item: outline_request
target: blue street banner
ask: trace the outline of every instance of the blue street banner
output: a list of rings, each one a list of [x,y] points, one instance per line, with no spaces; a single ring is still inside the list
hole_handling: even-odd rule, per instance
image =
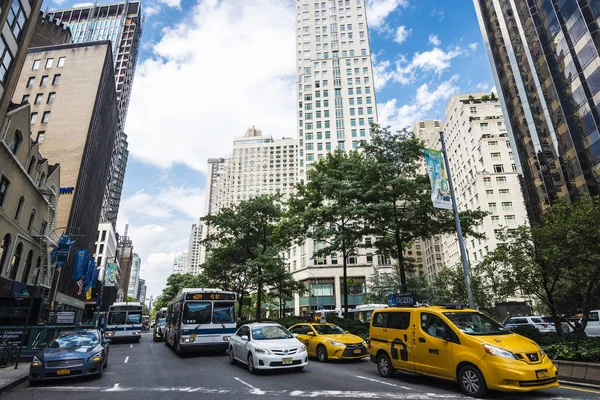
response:
[[[96,287],[96,283],[98,279],[98,275],[100,270],[99,268],[95,267],[95,262],[94,265],[95,269],[92,271],[90,281],[85,285],[84,290],[86,293],[91,290],[91,289]]]
[[[431,196],[434,208],[438,208],[451,210],[453,209],[447,173],[444,164],[443,156],[441,151],[426,148],[424,152],[427,171],[430,179],[432,191]]]
[[[76,255],[75,264],[72,275],[72,279],[76,281],[80,280],[84,275],[86,271],[87,265],[89,259],[89,255],[87,249],[86,249],[76,251]]]
[[[66,235],[63,233],[59,239],[58,243],[58,247],[53,250],[51,257],[51,265],[56,264],[56,269],[60,268],[67,260],[70,251],[72,246],[75,242],[70,240],[70,235]]]
[[[84,288],[87,290],[89,284],[92,282],[94,273],[97,268],[95,260],[92,256],[88,260],[87,266],[87,270],[84,277],[83,282],[84,280]]]

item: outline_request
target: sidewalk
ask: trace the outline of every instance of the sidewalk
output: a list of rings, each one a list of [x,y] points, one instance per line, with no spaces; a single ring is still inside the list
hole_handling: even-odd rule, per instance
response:
[[[29,362],[21,362],[18,369],[15,370],[14,365],[5,367],[6,368],[0,368],[0,393],[9,390],[14,387],[27,380],[29,367]]]

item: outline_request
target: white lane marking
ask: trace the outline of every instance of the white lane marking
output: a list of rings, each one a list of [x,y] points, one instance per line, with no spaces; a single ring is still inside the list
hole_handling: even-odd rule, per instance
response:
[[[234,377],[234,379],[238,381],[251,389],[252,389],[251,394],[260,395],[266,394],[265,393],[265,392],[258,388],[257,388],[246,382],[237,377]]]
[[[107,392],[115,392],[128,391],[132,389],[130,388],[121,388],[119,383],[116,383],[113,387],[102,391]]]
[[[127,356],[124,361],[124,363],[128,363],[129,357],[130,356]]]
[[[355,377],[366,380],[382,384],[395,387],[397,387],[399,386],[388,382],[382,381],[375,379],[362,376],[355,376]],[[411,388],[407,388],[405,389],[409,389]]]
[[[133,348],[133,344],[132,345],[131,343],[130,348]]]

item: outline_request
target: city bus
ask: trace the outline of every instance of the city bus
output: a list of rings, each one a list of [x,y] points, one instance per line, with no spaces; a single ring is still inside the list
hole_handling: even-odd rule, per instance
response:
[[[105,336],[113,341],[126,340],[139,342],[141,338],[142,324],[142,313],[143,309],[141,303],[137,302],[117,302],[110,306],[106,317]]]
[[[354,309],[350,309],[348,317],[350,319],[358,320],[364,323],[370,323],[373,311],[379,309],[384,308],[388,308],[388,304],[364,304],[360,305],[357,305]]]
[[[166,344],[174,349],[177,354],[195,350],[215,350],[223,352],[228,348],[230,338],[236,331],[235,303],[236,299],[235,293],[218,289],[198,288],[184,288],[178,294],[167,306],[166,321]]]

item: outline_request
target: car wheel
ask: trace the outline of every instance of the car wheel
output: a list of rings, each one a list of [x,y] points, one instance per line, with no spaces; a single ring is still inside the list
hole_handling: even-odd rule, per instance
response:
[[[326,347],[323,345],[318,345],[317,350],[317,358],[319,362],[324,362],[324,363],[328,361],[328,355]]]
[[[229,356],[230,364],[235,365],[237,364],[237,361],[234,356],[233,349],[234,348],[230,348],[229,351]]]
[[[377,358],[377,368],[379,373],[382,377],[391,378],[394,376],[395,371],[392,365],[392,363],[390,359],[387,355],[388,354],[380,354]]]
[[[483,376],[479,369],[474,366],[470,365],[464,365],[460,370],[458,376],[458,382],[464,392],[468,395],[472,397],[482,398],[487,394],[488,390]]]
[[[247,359],[247,366],[249,373],[254,374],[256,373],[256,369],[255,369],[253,361],[253,357],[251,353],[249,353]]]

